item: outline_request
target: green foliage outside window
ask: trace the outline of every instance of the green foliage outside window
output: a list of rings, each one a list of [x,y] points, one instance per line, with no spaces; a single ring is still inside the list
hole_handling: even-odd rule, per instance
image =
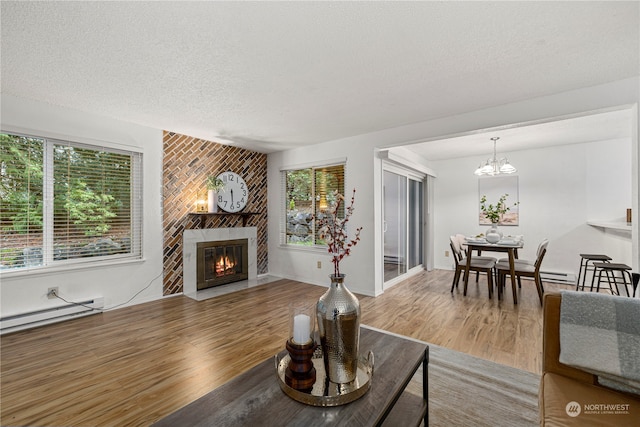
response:
[[[103,235],[110,230],[111,226],[108,221],[117,216],[114,212],[120,203],[113,196],[106,194],[97,194],[87,186],[85,182],[76,179],[71,190],[64,197],[64,208],[68,215],[70,221],[81,229],[86,236],[99,236]]]
[[[0,134],[0,230],[13,230],[24,234],[30,230],[42,230],[43,196],[43,141],[37,139]]]
[[[326,244],[319,236],[315,218],[320,218],[327,213],[330,206],[335,200],[335,190],[342,194],[344,190],[344,165],[320,167],[285,171],[286,187],[286,244],[312,246]],[[344,209],[340,209],[339,216],[344,217]]]
[[[26,265],[30,253],[42,263],[46,224],[53,224],[50,232],[55,253],[53,260],[123,253],[129,253],[131,246],[132,220],[132,154],[126,153],[33,137],[5,134],[0,134],[0,229],[1,251],[0,268]],[[53,194],[48,206],[45,195],[47,184]],[[45,177],[47,163],[52,168]],[[49,219],[45,220],[44,213],[49,212]]]

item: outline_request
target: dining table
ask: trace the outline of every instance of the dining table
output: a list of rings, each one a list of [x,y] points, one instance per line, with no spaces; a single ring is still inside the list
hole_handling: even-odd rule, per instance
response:
[[[501,240],[496,243],[491,243],[482,238],[468,238],[464,240],[467,247],[466,267],[464,277],[465,289],[467,288],[471,263],[474,251],[477,251],[479,256],[483,251],[496,252],[506,252],[508,255],[514,304],[517,304],[516,278],[515,273],[515,260],[518,259],[518,249],[524,248],[524,243],[523,239],[516,239],[506,238]],[[498,295],[500,298],[501,292],[500,284],[497,283],[498,289]]]

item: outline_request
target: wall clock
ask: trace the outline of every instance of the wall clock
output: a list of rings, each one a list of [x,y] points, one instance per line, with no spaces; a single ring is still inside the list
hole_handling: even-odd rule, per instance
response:
[[[218,193],[218,206],[226,212],[238,212],[246,206],[248,200],[249,192],[248,187],[242,177],[235,173],[230,171],[219,174],[218,178],[222,180],[224,184],[223,190]]]

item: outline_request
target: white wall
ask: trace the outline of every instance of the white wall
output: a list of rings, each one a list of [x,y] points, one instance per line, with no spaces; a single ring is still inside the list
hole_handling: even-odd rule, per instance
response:
[[[577,144],[508,153],[503,153],[518,170],[520,222],[518,226],[500,226],[501,231],[510,234],[524,234],[525,246],[520,252],[520,258],[534,259],[538,243],[547,237],[550,241],[542,270],[578,274],[579,253],[607,253],[618,262],[632,264],[632,244],[630,232],[607,232],[586,224],[588,220],[624,221],[627,208],[632,205],[631,156],[631,141],[627,139],[594,143]],[[445,251],[449,251],[449,236],[458,233],[473,235],[486,231],[488,226],[478,226],[478,178],[472,173],[478,162],[477,156],[430,163],[439,174],[435,182],[435,268],[451,268],[454,259],[445,257]],[[514,201],[512,194],[508,201]]]
[[[317,284],[328,285],[327,275],[331,272],[325,260],[322,270],[316,269],[316,261],[323,258],[328,261],[328,255],[308,250],[281,248],[279,223],[282,213],[279,169],[284,167],[347,155],[346,188],[358,187],[356,211],[351,224],[363,227],[361,244],[354,249],[353,255],[343,261],[343,271],[348,274],[347,283],[352,290],[369,295],[376,295],[382,292],[382,216],[381,189],[382,185],[381,160],[376,158],[377,149],[406,145],[412,143],[459,135],[479,130],[594,111],[628,105],[634,109],[634,127],[631,140],[631,206],[635,212],[640,212],[638,208],[638,110],[637,105],[640,100],[640,78],[636,77],[593,87],[579,89],[455,116],[437,119],[289,151],[270,154],[268,158],[269,214],[269,271],[280,276]],[[633,224],[630,263],[637,272],[640,267],[638,244],[639,229],[637,220]],[[601,236],[608,241],[605,245],[614,244],[615,248],[611,248],[612,256],[618,253],[623,257],[628,245],[624,239],[618,247],[609,237]],[[526,231],[527,241],[535,241],[539,232]],[[509,159],[520,168],[522,163],[515,153]],[[581,234],[570,222],[568,232]],[[562,250],[563,246],[556,241],[555,250]],[[477,166],[477,158],[474,163],[466,168],[471,170]],[[476,200],[477,187],[470,191]],[[441,245],[427,250],[443,250]],[[457,202],[462,203],[464,195],[459,195]],[[568,252],[567,259],[576,255]],[[473,211],[478,212],[474,201]],[[625,198],[624,208],[629,207]],[[595,230],[588,229],[590,235]]]
[[[47,287],[57,286],[62,297],[70,301],[76,301],[103,295],[106,308],[124,303],[150,283],[152,284],[129,304],[136,304],[162,297],[162,223],[161,200],[162,178],[162,131],[24,99],[2,94],[2,129],[6,131],[23,132],[37,135],[64,138],[80,142],[87,141],[99,141],[131,147],[143,151],[144,184],[143,260],[119,265],[64,270],[53,273],[21,275],[2,274],[0,289],[2,317],[60,305],[60,300],[46,298]]]
[[[305,248],[289,248],[280,245],[280,219],[284,214],[284,206],[281,206],[281,181],[280,170],[283,168],[311,166],[314,161],[316,165],[335,159],[346,158],[345,179],[345,192],[348,203],[353,188],[357,190],[355,198],[354,213],[350,220],[349,237],[353,236],[354,229],[362,225],[361,240],[352,251],[352,255],[343,259],[340,265],[340,273],[348,275],[345,282],[352,291],[373,296],[374,272],[372,263],[375,248],[373,226],[373,217],[374,195],[372,189],[373,169],[373,149],[359,144],[343,144],[338,141],[290,151],[268,154],[268,186],[269,190],[268,209],[269,273],[279,276],[315,284],[328,286],[329,282],[328,276],[334,273],[330,255],[324,250]],[[317,261],[322,261],[322,269],[317,268]]]

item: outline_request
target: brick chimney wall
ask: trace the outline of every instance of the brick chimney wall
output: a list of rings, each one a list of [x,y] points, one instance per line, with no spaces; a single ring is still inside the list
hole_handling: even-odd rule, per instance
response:
[[[179,293],[183,291],[182,270],[182,234],[185,228],[200,228],[200,220],[188,217],[188,213],[196,211],[197,200],[202,199],[206,200],[206,178],[210,175],[217,175],[226,171],[236,172],[245,180],[250,191],[250,198],[243,212],[260,212],[249,218],[246,227],[257,227],[258,248],[257,253],[257,274],[263,274],[268,272],[267,239],[267,155],[239,148],[165,131],[163,137],[163,233],[164,249],[163,264],[164,272],[163,291],[164,295]],[[207,219],[205,228],[242,227],[242,219],[238,216],[213,216]]]

